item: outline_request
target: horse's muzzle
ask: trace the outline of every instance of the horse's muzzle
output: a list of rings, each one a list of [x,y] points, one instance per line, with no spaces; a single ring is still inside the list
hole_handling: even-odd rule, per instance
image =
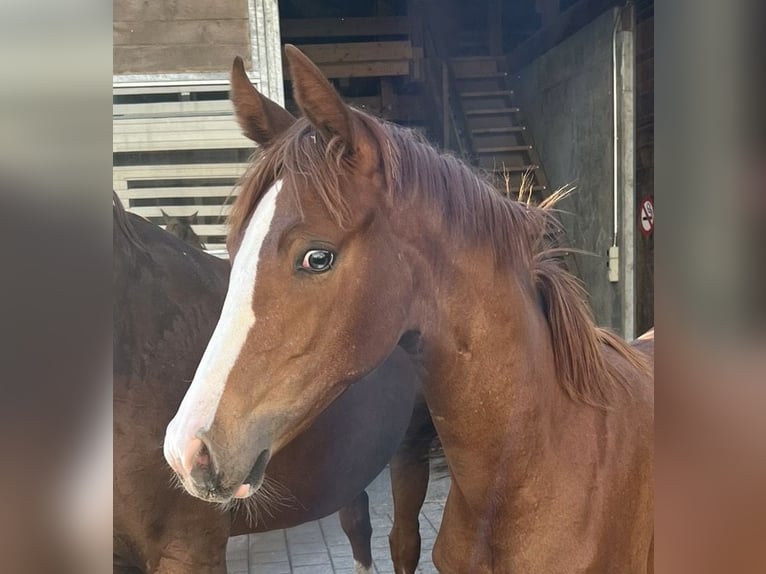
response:
[[[166,438],[165,451],[165,456],[169,464],[179,477],[185,489],[194,496],[208,501],[219,502],[226,502],[233,498],[246,498],[255,492],[263,483],[265,476],[265,471],[271,456],[270,449],[262,449],[256,458],[248,474],[242,482],[225,484],[226,480],[217,463],[215,453],[203,435],[199,434],[174,448],[170,447]]]

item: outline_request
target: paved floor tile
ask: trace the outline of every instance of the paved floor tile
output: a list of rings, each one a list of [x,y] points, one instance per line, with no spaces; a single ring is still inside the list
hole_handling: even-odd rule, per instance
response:
[[[350,545],[342,530],[336,513],[323,519],[286,530],[232,537],[227,547],[227,564],[230,574],[354,574],[354,562]],[[393,574],[388,537],[392,525],[393,509],[388,468],[366,489],[370,499],[370,511],[373,534],[371,542],[373,558],[373,574]],[[450,480],[443,477],[432,477],[426,499],[420,515],[421,557],[418,572],[424,574],[436,574],[431,558],[431,552],[441,520]]]

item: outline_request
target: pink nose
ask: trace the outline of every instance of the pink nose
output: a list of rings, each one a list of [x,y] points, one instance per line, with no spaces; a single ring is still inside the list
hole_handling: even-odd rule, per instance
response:
[[[182,458],[182,466],[185,474],[190,475],[195,471],[203,471],[209,469],[210,465],[210,457],[208,449],[199,438],[193,438],[188,442],[183,451]]]

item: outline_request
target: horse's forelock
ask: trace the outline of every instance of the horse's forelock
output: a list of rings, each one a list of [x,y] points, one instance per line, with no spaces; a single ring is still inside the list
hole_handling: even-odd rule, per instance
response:
[[[336,223],[345,228],[353,216],[349,202],[343,192],[343,180],[353,174],[357,168],[357,158],[338,134],[327,141],[305,118],[300,118],[267,148],[262,149],[245,174],[240,183],[241,188],[228,220],[229,230],[229,241],[236,243],[236,238],[240,236],[264,192],[277,180],[283,180],[286,189],[295,190],[308,188],[314,191]],[[354,116],[359,123],[359,129],[365,130],[369,136],[368,140],[376,149],[371,152],[379,158],[384,171],[387,191],[392,191],[396,163],[395,152],[381,122],[355,109]]]

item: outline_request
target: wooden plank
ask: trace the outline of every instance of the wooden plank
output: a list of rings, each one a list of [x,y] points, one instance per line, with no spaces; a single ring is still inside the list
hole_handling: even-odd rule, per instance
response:
[[[125,119],[170,118],[176,116],[233,116],[233,106],[229,100],[216,100],[214,101],[193,101],[121,104],[113,105],[113,120],[120,121]]]
[[[254,143],[232,138],[211,139],[207,140],[207,145],[204,138],[188,139],[167,139],[147,137],[143,139],[137,138],[130,141],[113,141],[113,153],[142,152],[177,151],[189,151],[211,149],[219,150],[234,149],[240,149],[253,147]]]
[[[228,232],[228,227],[224,224],[212,225],[214,224],[201,224],[199,225],[193,225],[193,228],[198,235],[203,236],[226,236]]]
[[[117,166],[113,167],[113,173],[123,174],[129,179],[137,180],[148,179],[202,179],[206,178],[233,177],[241,175],[248,166],[248,163],[214,163],[210,164],[189,164],[165,165]]]
[[[159,205],[157,206],[152,206],[130,207],[131,211],[146,218],[155,217],[162,217],[162,209],[170,216],[175,217],[182,217],[189,216],[195,213],[199,216],[212,217],[226,217],[232,207],[221,205]]]
[[[113,152],[170,150],[187,149],[252,149],[255,144],[242,134],[236,123],[230,118],[205,118],[186,117],[182,118],[156,118],[132,120],[117,120],[113,122]]]
[[[281,35],[283,40],[288,39],[331,37],[406,35],[409,33],[409,24],[406,17],[369,17],[367,18],[333,18],[311,19],[281,19],[280,24]]]
[[[119,132],[115,129],[113,137],[113,142],[127,144],[145,141],[161,141],[172,142],[195,141],[207,139],[212,142],[225,140],[234,143],[236,147],[254,147],[253,142],[241,135],[238,130],[233,129],[219,130],[206,130],[202,129],[178,131],[170,130],[153,130],[149,129],[138,132]]]
[[[532,145],[507,145],[503,146],[499,146],[483,148],[478,148],[475,150],[477,154],[497,154],[507,152],[522,152],[527,151],[532,149]]]
[[[248,19],[248,0],[198,0],[168,1],[120,0],[113,3],[113,21],[136,21],[140,22],[153,21],[202,20],[229,19]]]
[[[214,164],[195,164],[161,165],[119,166],[113,168],[113,179],[124,179],[136,181],[141,180],[184,179],[227,178],[238,178],[244,173],[249,163],[216,163]]]
[[[320,64],[319,67],[326,77],[331,78],[375,77],[386,76],[405,76],[409,75],[410,67],[408,61],[398,62],[390,62],[368,62],[349,64]],[[290,80],[286,66],[285,68],[285,79]]]
[[[222,44],[229,45],[233,44],[238,45],[246,44],[249,40],[249,23],[247,18],[236,20],[188,20],[175,22],[159,21],[127,22],[117,21],[113,23],[113,45],[117,46],[162,45],[217,45]]]
[[[355,42],[318,45],[303,45],[299,47],[316,65],[326,64],[363,62],[370,61],[387,61],[408,60],[412,58],[412,47],[409,41],[390,41],[386,42]]]
[[[344,98],[344,101],[350,105],[371,114],[382,117],[390,121],[404,120],[417,121],[425,119],[425,111],[423,107],[421,97],[416,95],[399,94],[393,93],[390,108],[384,107],[381,96],[371,96]],[[296,105],[289,99],[286,108],[295,114],[299,114]]]
[[[115,127],[113,138],[113,142],[127,144],[145,141],[156,141],[177,142],[202,140],[219,141],[223,140],[230,141],[235,144],[235,147],[254,147],[253,142],[241,135],[239,131],[235,129],[217,130],[204,130],[204,129],[176,131],[169,129],[162,130],[158,129],[149,129],[137,132],[118,132]]]
[[[232,186],[201,186],[199,187],[162,187],[154,188],[126,189],[118,194],[127,199],[163,199],[189,197],[218,197],[225,199],[235,194],[236,189]]]
[[[127,118],[115,119],[113,123],[114,133],[128,134],[133,133],[143,133],[147,131],[188,132],[219,131],[240,133],[240,128],[232,116],[226,117],[217,116],[197,117],[140,118]]]
[[[465,113],[466,116],[476,116],[499,115],[508,115],[513,114],[519,112],[519,107],[504,107],[502,108],[483,109],[471,110],[467,110]]]
[[[218,80],[190,80],[186,81],[178,80],[173,81],[157,80],[153,82],[141,82],[134,85],[123,83],[117,83],[113,84],[113,95],[135,95],[158,94],[173,94],[199,92],[224,92],[228,93],[230,85],[228,78],[222,78]],[[255,81],[256,87],[260,87],[256,77]],[[250,74],[251,81],[254,78],[255,74]]]
[[[228,233],[228,227],[224,224],[198,224],[191,226],[197,234],[202,237],[209,236],[225,237]],[[128,208],[127,211],[136,213],[136,208]]]
[[[242,134],[238,125],[231,116],[226,117],[189,117],[117,119],[113,121],[113,144],[123,147],[127,146],[140,150],[141,143],[162,142],[173,143],[194,142],[197,150],[206,141],[210,142],[211,146],[220,149],[220,142],[225,142],[233,148],[253,148],[254,144]]]
[[[230,69],[233,58],[238,54],[246,60],[246,67],[250,68],[250,48],[249,43],[178,46],[113,46],[113,74],[179,73],[188,72],[222,72]]]
[[[222,115],[218,112],[203,116],[191,115],[173,115],[162,118],[119,117],[114,119],[114,123],[117,128],[124,131],[132,131],[137,132],[142,130],[145,124],[151,127],[164,124],[170,127],[167,129],[181,130],[185,129],[194,130],[196,125],[196,130],[209,129],[214,129],[239,128],[233,117],[233,111],[230,107],[230,113],[227,115]],[[220,103],[225,104],[229,102],[224,101]]]

